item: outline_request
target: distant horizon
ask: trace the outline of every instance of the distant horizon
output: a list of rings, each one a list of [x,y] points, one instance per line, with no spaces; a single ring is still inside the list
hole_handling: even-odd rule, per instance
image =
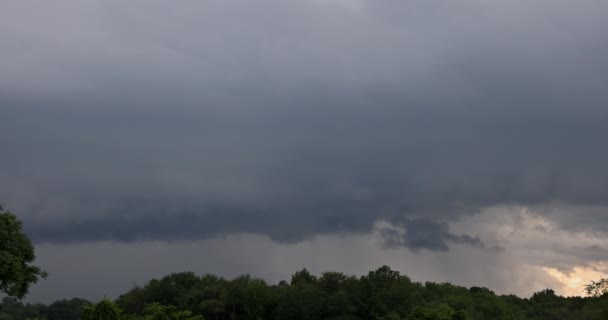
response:
[[[44,255],[37,261],[49,271],[49,278],[34,285],[25,301],[49,303],[58,300],[75,297],[96,301],[105,296],[114,298],[136,285],[141,285],[169,274],[190,271],[199,275],[212,274],[229,279],[245,274],[260,278],[272,284],[289,279],[290,272],[294,272],[304,268],[315,274],[327,271],[342,271],[349,275],[363,276],[376,267],[372,264],[355,263],[341,268],[323,267],[323,262],[333,259],[336,264],[345,257],[349,261],[364,261],[368,253],[375,257],[383,257],[376,252],[383,239],[369,239],[364,235],[353,235],[323,236],[303,242],[291,244],[277,244],[265,236],[252,234],[241,234],[202,241],[175,240],[168,243],[156,240],[125,243],[109,241],[65,245],[47,244],[36,245],[37,251]],[[524,279],[528,281],[536,281],[536,285],[529,291],[517,291],[517,284],[510,290],[505,290],[492,285],[496,280],[485,283],[473,279],[477,276],[473,273],[465,274],[462,279],[451,279],[437,272],[428,273],[428,260],[409,264],[407,259],[400,260],[391,257],[399,248],[381,250],[395,262],[380,262],[379,265],[386,265],[417,282],[447,282],[466,287],[486,287],[499,294],[507,295],[512,294],[522,298],[529,298],[533,293],[546,289],[553,289],[560,296],[584,296],[583,286],[602,277],[592,269],[573,270],[572,278],[580,277],[575,285],[565,282],[569,279],[565,273],[556,269],[540,269],[535,272],[546,272],[564,287],[543,286],[539,279]],[[88,290],[75,294],[66,293],[62,296],[55,298],[46,295],[40,290],[48,286],[57,287],[74,277],[78,277]],[[117,277],[119,279],[108,278],[114,272],[110,266],[120,264],[120,260],[110,263],[106,262],[111,256],[127,257],[140,261]],[[247,261],[248,257],[242,255],[246,252],[252,252],[268,245],[272,246],[258,253],[267,261],[260,261],[255,271],[243,270],[247,266],[239,261]],[[64,257],[77,256],[86,263],[87,269],[83,275],[93,273],[101,276],[81,278],[77,271],[82,266],[78,263],[67,268],[63,265]],[[348,245],[354,245],[351,250],[346,250],[340,255],[329,258],[333,253],[334,248]],[[472,252],[468,245],[454,245],[454,254]],[[189,260],[192,267],[179,269],[174,265],[180,265]],[[192,252],[202,252],[203,258],[187,257]],[[216,253],[217,248],[238,249],[224,253]],[[469,266],[466,262],[452,267],[465,270]],[[316,263],[307,264],[302,261],[308,259],[317,259]],[[204,258],[207,255],[220,261],[211,262]],[[499,258],[502,252],[490,249]],[[270,264],[270,271],[259,270]],[[319,250],[319,246],[328,245],[331,246]],[[282,268],[287,260],[290,267]],[[71,291],[75,289],[66,287],[63,291]],[[421,253],[410,253],[411,258]],[[102,281],[103,285],[96,286],[97,281]],[[412,268],[408,273],[408,263]],[[450,259],[450,254],[443,259]],[[232,253],[237,257],[229,257]],[[164,265],[168,261],[173,261]]]
[[[133,289],[139,288],[143,288],[153,280],[159,280],[177,274],[184,274],[191,273],[199,277],[212,276],[229,281],[231,281],[243,276],[249,276],[253,279],[260,279],[264,281],[270,286],[275,286],[283,282],[290,283],[291,277],[283,279],[277,280],[268,279],[264,276],[258,276],[254,274],[246,273],[226,277],[212,273],[201,273],[191,270],[183,270],[185,271],[172,272],[159,277],[150,278],[146,283],[131,283],[131,287],[123,292],[115,296],[105,294],[101,297],[89,299],[89,298],[77,296],[65,297],[61,297],[51,301],[43,302],[30,301],[28,297],[21,300],[25,303],[35,304],[39,303],[47,305],[57,301],[75,299],[73,298],[84,299],[93,302],[97,302],[107,298],[114,300]],[[487,289],[499,296],[508,296],[513,295],[523,299],[529,299],[536,293],[547,290],[551,290],[555,291],[554,288],[544,288],[532,293],[530,296],[522,296],[512,293],[501,293],[494,290],[481,284],[475,285],[461,285],[456,282],[448,281],[436,281],[412,278],[407,275],[400,272],[400,276],[405,276],[411,279],[412,282],[425,285],[425,283],[442,284],[448,284],[468,289],[477,288]],[[311,271],[307,268],[300,268],[300,269],[292,271],[291,275],[301,271],[307,271],[318,278],[325,272],[333,272],[344,273],[338,270],[327,270],[316,273]],[[399,271],[387,265],[383,265],[364,273],[360,274],[353,274],[343,273],[346,276],[353,276],[359,279],[368,275],[369,272],[378,270],[382,267],[386,266],[395,271]],[[581,295],[561,295],[557,292],[554,293],[559,297],[568,298],[576,297],[587,298],[594,298],[584,293],[584,287],[586,284],[581,286]]]

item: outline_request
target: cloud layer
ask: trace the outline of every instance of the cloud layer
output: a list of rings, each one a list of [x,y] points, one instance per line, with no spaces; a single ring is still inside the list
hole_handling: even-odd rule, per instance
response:
[[[34,301],[48,301],[75,296],[98,299],[105,295],[116,296],[130,289],[134,284],[143,285],[153,278],[158,278],[170,273],[191,270],[198,274],[211,273],[231,278],[244,273],[263,278],[272,283],[287,279],[296,271],[304,267],[316,273],[332,270],[361,276],[385,263],[418,281],[450,282],[466,286],[483,286],[502,294],[516,294],[525,297],[546,288],[553,288],[560,295],[581,295],[584,284],[608,274],[608,241],[605,237],[564,229],[542,215],[543,210],[513,206],[489,208],[477,215],[450,225],[453,231],[465,234],[472,232],[479,234],[477,240],[486,244],[484,248],[460,242],[447,242],[448,250],[429,250],[411,249],[398,246],[386,247],[385,231],[389,228],[396,234],[407,235],[407,230],[397,228],[386,221],[377,223],[370,234],[332,235],[317,236],[295,243],[278,243],[263,235],[243,234],[205,240],[182,241],[104,242],[60,244],[46,244],[38,246],[39,262],[52,274],[49,279],[36,285],[28,299]]]

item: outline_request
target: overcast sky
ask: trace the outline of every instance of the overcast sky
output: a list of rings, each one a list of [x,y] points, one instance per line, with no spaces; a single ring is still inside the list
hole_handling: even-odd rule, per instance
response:
[[[313,271],[337,270],[360,275],[385,263],[419,281],[447,281],[526,296],[548,286],[565,295],[580,294],[585,282],[608,274],[608,2],[601,0],[382,0],[238,0],[130,1],[106,0],[52,1],[3,0],[0,7],[0,201],[18,215],[37,248],[38,262],[51,276],[33,288],[29,300],[46,302],[76,296],[93,299],[119,294],[154,277],[180,271],[210,272],[229,277],[245,272],[275,282],[306,266]]]

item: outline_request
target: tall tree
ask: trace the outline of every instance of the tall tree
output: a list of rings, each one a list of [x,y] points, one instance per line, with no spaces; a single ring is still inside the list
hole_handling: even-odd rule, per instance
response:
[[[34,248],[29,238],[21,230],[22,224],[13,213],[4,209],[0,204],[0,291],[7,295],[22,299],[28,292],[31,285],[35,283],[41,278],[46,278],[47,274],[40,268],[34,265],[35,255]]]

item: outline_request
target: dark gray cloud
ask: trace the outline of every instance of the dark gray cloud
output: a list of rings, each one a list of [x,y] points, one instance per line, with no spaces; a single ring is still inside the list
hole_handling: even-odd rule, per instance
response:
[[[204,238],[242,232],[261,233],[277,241],[299,241],[322,233],[369,233],[377,220],[408,221],[404,244],[415,249],[446,249],[448,241],[483,246],[476,236],[450,233],[447,223],[500,204],[542,205],[549,203],[600,208],[608,206],[607,102],[608,58],[606,3],[590,1],[575,4],[567,1],[497,1],[490,4],[471,0],[456,4],[439,1],[307,1],[216,1],[169,4],[158,1],[58,3],[36,13],[27,2],[8,1],[0,7],[0,51],[0,146],[0,200],[19,214],[37,242],[67,242],[115,239],[124,241]],[[605,214],[554,214],[569,227],[604,231]]]
[[[447,251],[449,248],[448,243],[462,244],[483,249],[485,246],[479,237],[465,234],[455,234],[450,231],[447,223],[423,219],[408,219],[398,218],[391,221],[390,225],[382,227],[379,232],[384,246],[388,248],[402,246],[406,246],[415,252],[422,249],[442,251]]]

